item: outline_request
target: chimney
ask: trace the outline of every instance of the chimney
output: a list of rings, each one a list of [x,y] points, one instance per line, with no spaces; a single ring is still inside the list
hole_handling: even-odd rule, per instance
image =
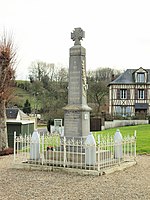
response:
[[[112,73],[111,81],[114,81],[115,79],[114,73],[113,75]]]

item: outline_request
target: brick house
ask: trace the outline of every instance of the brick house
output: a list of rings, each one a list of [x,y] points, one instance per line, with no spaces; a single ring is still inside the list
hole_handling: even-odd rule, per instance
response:
[[[144,69],[141,67],[138,69],[128,69],[122,74],[117,78],[111,82],[110,81],[109,88],[109,114],[113,116],[120,116],[124,117],[131,116],[146,117],[144,116],[150,115],[150,69]]]

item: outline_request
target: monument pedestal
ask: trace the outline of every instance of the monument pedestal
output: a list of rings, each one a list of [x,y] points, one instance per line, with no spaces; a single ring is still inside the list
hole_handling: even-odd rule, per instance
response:
[[[64,128],[64,132],[66,137],[76,138],[85,137],[89,134],[90,130],[90,113],[91,109],[87,106],[85,110],[85,107],[84,109],[79,106],[71,106],[69,105],[64,108],[64,124],[65,124]]]

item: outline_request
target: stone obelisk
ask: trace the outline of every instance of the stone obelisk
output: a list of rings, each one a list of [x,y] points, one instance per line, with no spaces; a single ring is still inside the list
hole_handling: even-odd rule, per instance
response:
[[[70,48],[69,69],[69,77],[68,98],[68,104],[64,109],[64,134],[65,136],[70,138],[74,137],[76,138],[83,137],[88,135],[90,131],[90,113],[91,109],[87,104],[87,92],[86,71],[86,52],[85,48],[81,46],[81,44],[80,40],[82,40],[85,36],[85,32],[80,28],[75,28],[73,32],[71,34],[71,38],[74,42],[75,40],[74,46]]]

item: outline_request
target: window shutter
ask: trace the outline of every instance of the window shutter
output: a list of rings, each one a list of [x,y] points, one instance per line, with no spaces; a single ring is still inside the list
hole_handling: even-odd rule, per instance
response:
[[[138,89],[135,89],[135,100],[138,99]]]
[[[120,89],[117,89],[117,99],[120,99]]]
[[[147,89],[145,89],[144,92],[144,99],[147,99]]]

